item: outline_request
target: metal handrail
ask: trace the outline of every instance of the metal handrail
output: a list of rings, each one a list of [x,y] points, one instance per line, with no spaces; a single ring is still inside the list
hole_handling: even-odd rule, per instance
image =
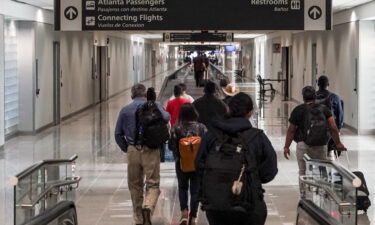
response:
[[[32,208],[54,189],[59,188],[63,186],[69,186],[67,185],[77,184],[77,186],[74,188],[78,188],[78,185],[80,181],[81,179],[81,177],[74,177],[70,180],[69,180],[58,182],[50,186],[46,189],[32,202],[30,204],[26,204],[16,205],[18,207],[27,207]]]
[[[161,101],[161,99],[166,88],[169,81],[170,79],[171,81],[172,77],[183,69],[189,66],[190,64],[187,63],[182,65],[165,78],[162,85],[157,98],[157,101]]]
[[[325,186],[319,183],[318,183],[311,181],[308,180],[309,177],[305,176],[300,176],[300,181],[303,183],[323,189],[338,205],[342,207],[345,206],[349,206],[353,204],[354,205],[355,203],[346,202],[341,200],[339,196],[338,196],[331,190]]]
[[[222,76],[227,77],[227,75],[217,67],[213,64],[211,62],[210,65],[212,67],[219,72]]]
[[[350,171],[345,168],[340,164],[333,161],[327,160],[311,159],[306,153],[304,156],[304,160],[307,162],[312,162],[317,165],[325,166],[329,165],[333,167],[336,170],[345,178],[349,180],[353,186],[353,187],[358,188],[361,186],[362,182],[357,176]]]
[[[11,178],[11,183],[14,187],[15,186],[19,183],[17,182],[22,179],[31,174],[45,165],[58,164],[72,163],[73,162],[79,157],[76,154],[74,155],[68,159],[60,159],[44,160],[37,163],[29,167],[15,176]]]

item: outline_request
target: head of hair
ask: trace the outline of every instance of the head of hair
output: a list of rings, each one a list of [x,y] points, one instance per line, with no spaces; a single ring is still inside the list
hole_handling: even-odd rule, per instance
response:
[[[155,89],[151,87],[152,88],[148,88],[147,92],[146,96],[147,94],[147,101],[156,101],[156,94]]]
[[[142,97],[146,97],[146,87],[142,84],[136,84],[132,86],[131,93],[131,98],[133,99]]]
[[[204,92],[205,94],[214,95],[218,89],[216,83],[212,82],[213,81],[208,81],[205,86],[204,88]]]
[[[224,78],[223,77],[220,81],[220,87],[225,88],[227,86],[229,82],[228,83],[228,79]]]
[[[180,85],[175,85],[174,88],[174,95],[176,98],[181,96],[183,93],[183,91]]]
[[[186,84],[182,83],[179,84],[179,85],[182,89],[183,93],[184,92],[188,89],[187,88]]]
[[[323,89],[326,89],[329,85],[329,80],[327,76],[323,75],[319,77],[318,82],[318,86]]]
[[[178,120],[180,124],[181,123],[184,124],[188,122],[197,121],[199,116],[199,115],[195,108],[193,104],[189,103],[184,103],[181,107],[179,114]]]
[[[306,102],[310,101],[314,101],[316,98],[316,92],[314,87],[310,86],[307,86],[302,89],[303,100]]]
[[[238,117],[245,118],[254,108],[253,102],[251,98],[248,94],[241,92],[231,98],[228,104],[229,109],[231,118],[232,117]]]

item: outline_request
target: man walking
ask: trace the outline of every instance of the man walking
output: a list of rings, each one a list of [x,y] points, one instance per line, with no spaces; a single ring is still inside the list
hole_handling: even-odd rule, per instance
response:
[[[341,142],[335,120],[329,108],[323,105],[315,103],[316,97],[316,93],[314,87],[308,86],[303,88],[302,92],[304,103],[296,107],[292,112],[289,120],[290,124],[288,130],[285,142],[284,153],[285,158],[289,160],[290,152],[290,146],[293,140],[297,143],[297,160],[299,168],[299,175],[305,175],[306,169],[306,165],[304,159],[304,155],[306,154],[313,159],[326,159],[327,153],[327,144],[331,135],[333,140],[336,144],[339,151],[344,151],[345,147]],[[301,193],[303,194],[303,186],[300,184]]]
[[[329,91],[328,89],[329,85],[329,80],[327,76],[323,75],[319,77],[318,82],[319,89],[317,92],[317,99],[320,103],[325,105],[330,109],[333,114],[335,121],[335,123],[339,131],[341,130],[344,124],[344,117],[343,102],[338,95]],[[336,150],[336,147],[334,142],[331,138],[328,144],[328,151]],[[341,152],[337,152],[338,155]]]
[[[194,66],[195,78],[196,83],[196,87],[199,87],[201,84],[204,74],[206,67],[204,59],[201,52],[199,55],[193,59]]]
[[[131,196],[133,207],[133,216],[136,225],[151,225],[151,216],[156,205],[160,192],[160,149],[151,149],[146,146],[137,146],[136,141],[137,132],[136,121],[136,113],[138,108],[146,102],[146,89],[144,85],[140,84],[137,84],[132,87],[131,92],[132,102],[121,110],[117,122],[115,132],[115,139],[121,150],[127,153],[128,161],[128,185]],[[158,103],[158,107],[165,121],[169,121],[170,115]],[[144,196],[144,184],[146,187],[146,192]]]

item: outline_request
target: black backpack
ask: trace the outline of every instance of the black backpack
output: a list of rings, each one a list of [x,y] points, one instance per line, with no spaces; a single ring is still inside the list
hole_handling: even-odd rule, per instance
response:
[[[318,104],[324,105],[330,109],[332,113],[333,111],[333,107],[332,98],[331,100],[332,93],[330,93],[326,96],[322,95],[317,95],[315,103]]]
[[[168,122],[165,121],[156,103],[152,101],[148,101],[142,105],[137,109],[136,114],[136,130],[137,128],[136,137],[136,145],[146,146],[152,149],[160,149],[163,144],[169,139],[169,135]]]
[[[326,107],[319,104],[312,104],[310,105],[306,105],[307,109],[304,118],[304,141],[307,145],[312,146],[322,146],[327,145],[328,142],[330,138],[329,128],[329,124],[327,119],[324,113],[324,107]]]
[[[215,142],[209,151],[205,163],[202,181],[201,200],[203,210],[228,211],[239,213],[249,214],[257,203],[263,201],[263,195],[264,191],[262,188],[257,167],[256,157],[253,150],[249,149],[250,142],[263,131],[253,128],[244,132],[240,133],[236,136],[229,136],[225,134],[221,135],[219,134]],[[238,180],[243,166],[245,166],[245,171],[241,179],[243,185],[240,195],[233,194],[232,189],[234,181]]]

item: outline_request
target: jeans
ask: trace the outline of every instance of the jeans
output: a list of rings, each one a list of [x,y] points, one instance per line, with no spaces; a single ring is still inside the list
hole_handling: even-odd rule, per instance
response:
[[[190,217],[197,217],[197,215],[199,204],[199,181],[196,172],[183,172],[180,167],[180,162],[178,159],[176,162],[176,171],[178,182],[178,188],[180,205],[181,211],[185,210],[189,210],[188,204],[189,196],[188,197],[189,191],[189,187],[190,189]]]
[[[201,85],[204,74],[204,71],[196,71],[195,74],[196,87],[199,87]]]

